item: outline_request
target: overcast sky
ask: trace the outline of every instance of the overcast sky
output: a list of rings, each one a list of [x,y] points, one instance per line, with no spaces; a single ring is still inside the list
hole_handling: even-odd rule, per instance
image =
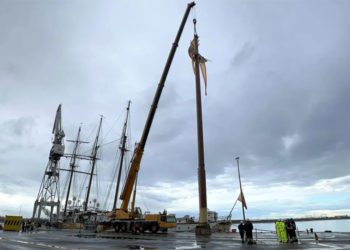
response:
[[[200,53],[211,60],[207,63],[208,81],[208,96],[202,96],[206,171],[209,209],[219,212],[219,216],[226,216],[237,198],[239,191],[237,168],[234,158],[239,155],[243,189],[248,205],[247,216],[251,218],[282,217],[334,214],[350,214],[350,107],[349,103],[350,85],[350,32],[350,1],[325,0],[199,1],[188,20],[166,82],[145,149],[139,176],[138,203],[143,209],[158,212],[165,208],[171,213],[198,215],[196,114],[194,76],[187,50],[193,35],[192,18],[197,18],[197,29],[200,39]],[[57,106],[62,103],[62,123],[67,139],[73,139],[82,123],[82,139],[92,141],[100,115],[104,115],[103,144],[120,138],[127,100],[131,100],[131,146],[140,139],[145,121],[166,60],[188,2],[179,1],[10,1],[2,0],[0,6],[0,214],[20,214],[30,217],[47,162],[51,143],[51,132]],[[102,159],[99,163],[100,179],[107,179],[115,161],[118,141],[102,147]],[[240,209],[234,208],[233,219],[241,218]],[[61,167],[68,167],[68,161],[62,160]],[[66,154],[73,148],[66,142]],[[100,192],[105,193],[105,186],[101,184]],[[64,186],[62,174],[61,191]]]

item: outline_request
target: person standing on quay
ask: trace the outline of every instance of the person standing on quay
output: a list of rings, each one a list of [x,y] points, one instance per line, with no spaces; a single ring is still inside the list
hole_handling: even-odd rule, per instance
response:
[[[244,224],[242,220],[238,226],[239,233],[241,238],[241,242],[244,243]]]
[[[249,219],[247,219],[244,224],[244,229],[247,239],[248,244],[253,244],[253,225]]]

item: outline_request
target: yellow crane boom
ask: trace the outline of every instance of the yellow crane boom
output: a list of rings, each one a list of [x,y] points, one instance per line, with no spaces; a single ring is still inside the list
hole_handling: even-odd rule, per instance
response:
[[[141,161],[143,154],[145,146],[149,133],[155,114],[166,79],[171,65],[182,33],[191,9],[196,5],[192,2],[188,4],[177,34],[171,49],[162,74],[150,109],[148,115],[141,138],[134,151],[129,170],[120,198],[122,202],[120,209],[127,214],[127,209],[129,204],[132,192],[140,166]]]

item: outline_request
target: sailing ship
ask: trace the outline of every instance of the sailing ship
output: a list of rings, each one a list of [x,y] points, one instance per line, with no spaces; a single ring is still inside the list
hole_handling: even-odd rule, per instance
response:
[[[79,150],[80,144],[87,143],[86,141],[81,141],[80,138],[81,131],[81,127],[79,127],[76,139],[74,140],[66,140],[74,143],[73,151],[72,154],[66,154],[65,156],[70,158],[69,169],[61,169],[61,171],[69,171],[68,180],[68,186],[64,204],[63,211],[61,211],[58,223],[58,227],[62,229],[80,229],[85,228],[85,224],[91,224],[86,222],[91,221],[96,212],[99,206],[96,199],[93,199],[93,206],[88,209],[88,205],[92,202],[88,199],[90,199],[90,195],[92,183],[93,176],[95,175],[95,170],[99,145],[99,140],[102,122],[102,118],[101,116],[97,134],[92,149],[91,155],[88,156],[79,154]],[[80,200],[73,196],[72,200],[69,200],[71,194],[72,182],[76,174],[84,174],[89,176],[89,180],[85,197],[84,202],[80,203]],[[77,170],[78,166],[78,159],[88,160],[91,164],[90,170],[89,172],[79,171]]]
[[[98,224],[109,219],[110,211],[104,210],[101,209],[100,202],[95,198],[91,200],[90,196],[92,188],[93,178],[97,175],[96,170],[96,163],[99,159],[98,156],[99,150],[102,146],[100,142],[100,136],[102,121],[102,117],[101,117],[91,154],[88,156],[79,154],[79,150],[80,144],[87,143],[86,141],[81,141],[80,139],[81,127],[80,126],[75,140],[69,140],[74,143],[74,145],[72,154],[68,154],[65,156],[70,157],[69,169],[60,169],[69,172],[67,184],[68,183],[64,206],[62,211],[58,225],[59,229],[80,229],[96,231]],[[114,199],[113,208],[116,206],[116,198],[118,193],[121,169],[123,167],[125,151],[126,153],[127,124],[129,116],[130,100],[127,107],[127,113],[123,128],[122,134],[119,147],[120,152],[119,157],[119,171],[118,180],[116,186],[116,191]],[[86,194],[83,203],[75,196],[71,194],[72,182],[76,174],[84,174],[88,176],[88,182]],[[78,166],[77,161],[82,159],[90,161],[90,172],[78,171],[77,168]],[[109,180],[110,184],[107,192],[106,200],[109,199],[109,194],[115,180],[114,179]],[[105,201],[104,208],[108,206]]]

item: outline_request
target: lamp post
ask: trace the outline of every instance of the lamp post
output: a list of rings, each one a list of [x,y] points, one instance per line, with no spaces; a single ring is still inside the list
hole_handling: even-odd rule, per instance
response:
[[[239,157],[236,157],[235,160],[237,161],[238,173],[239,178],[240,190],[240,196],[242,205],[242,209],[243,219],[245,222],[245,218],[244,203],[245,201],[243,197],[244,197],[243,195],[241,181],[240,173],[239,164]]]

